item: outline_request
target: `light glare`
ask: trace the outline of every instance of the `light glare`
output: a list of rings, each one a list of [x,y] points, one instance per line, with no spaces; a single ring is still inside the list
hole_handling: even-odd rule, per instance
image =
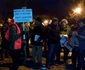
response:
[[[81,13],[81,8],[77,8],[73,11],[76,13]]]
[[[48,20],[46,20],[43,22],[47,24],[48,22]]]

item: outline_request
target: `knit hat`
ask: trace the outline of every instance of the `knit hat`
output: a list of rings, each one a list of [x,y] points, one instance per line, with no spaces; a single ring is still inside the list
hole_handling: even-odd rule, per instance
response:
[[[52,20],[52,24],[55,25],[56,25],[58,24],[54,22],[58,22],[58,18],[53,18]]]
[[[58,21],[58,18],[55,18],[55,16],[52,20],[52,22],[54,22]]]
[[[42,19],[40,17],[36,17],[35,20],[41,22],[42,22]]]

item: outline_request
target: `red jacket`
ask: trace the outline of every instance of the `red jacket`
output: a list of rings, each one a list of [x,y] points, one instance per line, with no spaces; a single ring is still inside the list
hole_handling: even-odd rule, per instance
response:
[[[22,40],[21,37],[15,41],[14,44],[14,50],[18,50],[21,49]],[[14,25],[16,26],[17,30],[17,34],[21,34],[20,28],[19,27],[16,23],[12,22],[11,21],[9,26]],[[6,33],[5,36],[5,38],[9,41],[10,41],[10,37],[9,32],[10,28],[9,28]]]

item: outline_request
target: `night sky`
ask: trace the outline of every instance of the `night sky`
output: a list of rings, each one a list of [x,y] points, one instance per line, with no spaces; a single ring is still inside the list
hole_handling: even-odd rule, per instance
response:
[[[55,16],[53,15],[58,16],[67,16],[67,14],[70,8],[70,3],[71,5],[72,0],[2,0],[0,3],[0,11],[1,15],[6,16],[4,17],[9,16],[13,14],[13,9],[22,8],[20,7],[26,6],[28,8],[32,8],[33,10],[33,14],[36,15],[50,15]]]

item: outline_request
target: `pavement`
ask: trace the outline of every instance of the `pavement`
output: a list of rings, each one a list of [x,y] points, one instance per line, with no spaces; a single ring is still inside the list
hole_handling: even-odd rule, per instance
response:
[[[72,63],[70,57],[65,65],[65,63],[63,63],[59,65],[58,64],[50,66],[50,69],[46,69],[49,70],[76,70],[72,67]],[[21,66],[19,66],[18,70],[40,70],[39,66],[37,64],[33,64],[30,62],[31,58],[32,57],[26,59],[26,64],[25,64]],[[0,70],[9,70],[10,67],[12,63],[12,59],[10,58],[5,58],[2,60],[0,60]],[[42,57],[42,64],[45,65],[46,59],[45,57]],[[61,63],[63,61],[62,56],[63,58],[63,52],[60,53],[61,57]],[[32,49],[30,47],[30,55],[32,55]],[[70,51],[69,56],[71,56],[71,52]]]
[[[72,68],[72,63],[70,58],[67,63],[66,65],[65,63],[58,65],[58,64],[50,66],[50,69],[46,69],[49,70],[76,70]],[[30,62],[31,58],[27,58],[26,60],[27,60],[25,65],[19,66],[18,70],[40,70],[39,66],[37,64],[33,64]],[[5,58],[5,59],[0,61],[0,70],[9,70],[10,66],[11,66],[12,60],[11,58]],[[46,58],[42,57],[42,61],[43,59],[42,63],[45,64],[46,60]],[[62,59],[61,60],[62,62]]]

